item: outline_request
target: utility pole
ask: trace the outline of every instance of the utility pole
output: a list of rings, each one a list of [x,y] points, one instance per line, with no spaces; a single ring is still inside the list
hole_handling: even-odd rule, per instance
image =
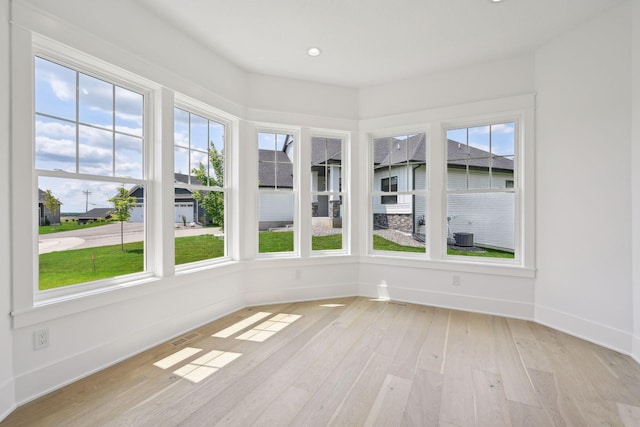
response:
[[[86,196],[86,200],[85,213],[88,212],[88,196],[93,193],[88,190],[84,190],[82,193]]]

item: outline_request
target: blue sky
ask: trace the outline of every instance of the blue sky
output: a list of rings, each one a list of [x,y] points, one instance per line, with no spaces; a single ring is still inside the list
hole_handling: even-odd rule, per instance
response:
[[[140,94],[46,60],[36,57],[35,64],[35,111],[35,162],[36,168],[44,170],[58,170],[102,176],[129,177],[139,179],[143,178],[144,97]],[[175,150],[175,172],[185,173],[202,163],[207,165],[208,141],[212,141],[219,151],[224,148],[224,125],[197,115],[175,108],[175,144],[179,146]],[[50,189],[62,203],[62,212],[84,212],[87,205],[87,191],[91,193],[88,197],[88,208],[113,206],[108,201],[114,194],[118,185],[96,181],[39,177],[38,187],[43,190]]]
[[[455,129],[447,131],[447,138],[464,144],[468,144],[472,147],[501,156],[513,156],[515,148],[515,123],[504,123],[502,124],[497,124],[482,126],[468,128],[468,137],[467,134],[467,128]]]

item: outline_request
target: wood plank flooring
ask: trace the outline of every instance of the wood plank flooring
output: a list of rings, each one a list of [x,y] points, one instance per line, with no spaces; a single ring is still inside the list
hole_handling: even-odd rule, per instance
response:
[[[424,306],[356,297],[246,308],[154,348],[18,408],[0,426],[434,426],[640,426],[640,366],[629,357],[532,322]],[[263,313],[226,337],[213,335],[259,313]]]

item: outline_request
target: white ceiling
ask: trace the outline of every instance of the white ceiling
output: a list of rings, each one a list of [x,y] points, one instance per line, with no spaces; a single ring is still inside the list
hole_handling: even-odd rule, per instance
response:
[[[353,87],[365,87],[527,52],[624,0],[505,0],[498,4],[487,0],[137,0],[167,22],[247,71],[251,72]],[[305,54],[310,46],[320,47],[324,53],[316,59]]]

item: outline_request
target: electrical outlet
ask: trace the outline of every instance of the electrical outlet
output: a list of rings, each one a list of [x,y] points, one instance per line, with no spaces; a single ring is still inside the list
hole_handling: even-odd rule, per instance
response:
[[[33,333],[33,350],[39,350],[45,348],[49,346],[49,333],[48,328],[44,328]]]
[[[458,275],[453,275],[452,278],[452,285],[455,286],[460,286],[460,276]]]

